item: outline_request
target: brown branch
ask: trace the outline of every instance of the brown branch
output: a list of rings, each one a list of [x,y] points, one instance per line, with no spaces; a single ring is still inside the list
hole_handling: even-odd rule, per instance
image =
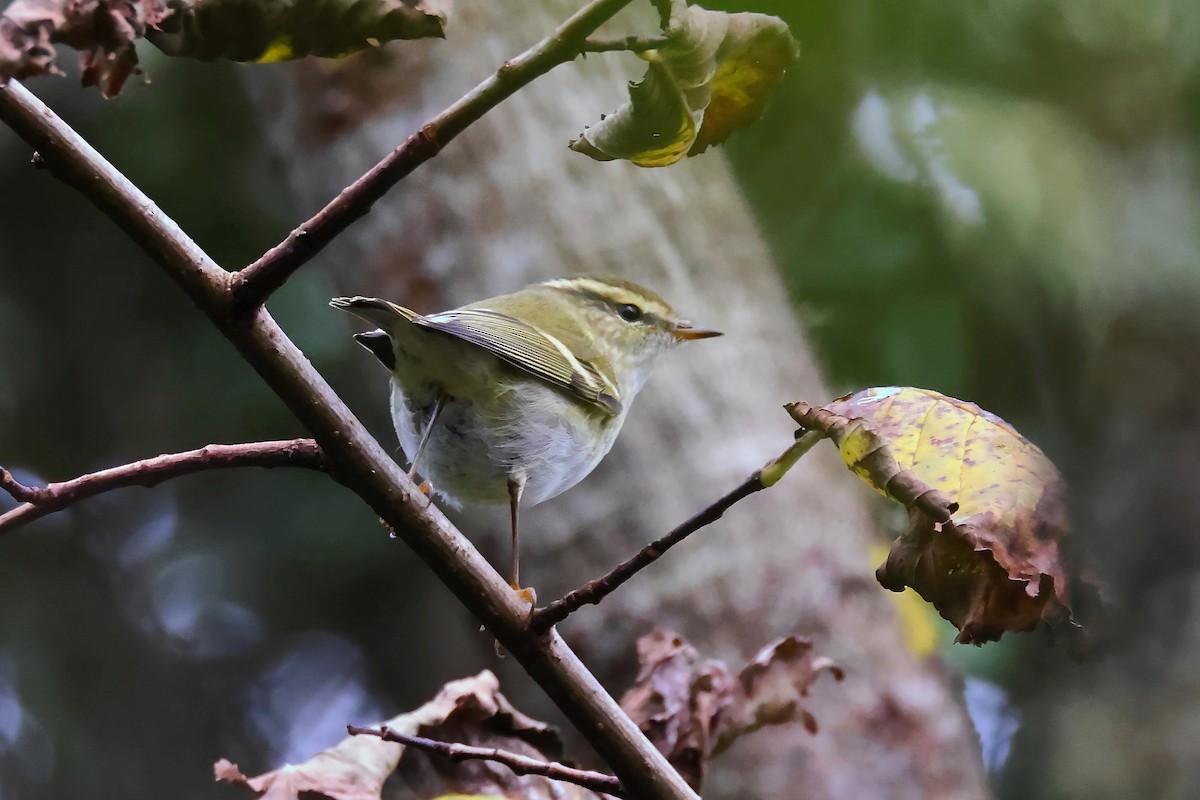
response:
[[[518,775],[537,775],[573,784],[598,792],[621,798],[627,797],[617,777],[599,772],[574,768],[558,762],[543,761],[516,753],[495,748],[486,748],[435,740],[401,733],[386,726],[377,729],[346,725],[349,735],[373,735],[385,740],[440,754],[456,762],[468,760],[486,760],[502,764]]]
[[[432,158],[455,137],[512,94],[555,67],[572,60],[580,54],[588,36],[633,0],[593,0],[535,46],[504,63],[497,71],[452,105],[428,121],[416,132],[281,242],[234,276],[232,286],[234,315],[247,314],[260,305],[294,273],[351,224],[367,214],[375,203],[403,178]]]
[[[9,471],[0,466],[0,487],[23,504],[0,515],[0,535],[98,494],[130,486],[152,487],[163,481],[184,475],[211,470],[244,467],[296,467],[327,471],[327,466],[319,448],[311,438],[223,445],[212,445],[186,452],[161,455],[84,475],[68,481],[53,483],[41,488],[24,486],[15,480]]]
[[[246,318],[233,318],[227,304],[229,276],[145,195],[42,103],[19,84],[0,84],[0,118],[41,154],[51,173],[82,193],[121,228],[182,287],[315,438],[329,462],[332,474],[355,492],[413,549],[553,700],[613,770],[631,795],[649,800],[697,800],[693,792],[554,631],[534,637],[528,627],[529,609],[471,544],[417,488],[262,307]],[[585,11],[612,10],[622,5],[615,1],[590,4]]]
[[[530,625],[535,632],[543,633],[585,605],[598,603],[643,569],[661,557],[667,550],[702,528],[720,519],[730,507],[752,494],[775,485],[792,466],[819,441],[820,437],[812,435],[802,435],[776,459],[755,472],[737,487],[662,537],[656,540],[606,574],[589,582],[534,612]]]
[[[598,603],[643,569],[657,560],[669,549],[697,531],[721,518],[728,509],[741,500],[767,487],[759,470],[737,487],[668,533],[646,546],[636,554],[601,577],[592,580],[542,608],[536,610],[530,623],[533,630],[540,633],[548,630],[584,605]]]
[[[629,36],[624,38],[606,40],[594,39],[587,39],[583,44],[581,49],[583,53],[624,52],[642,53],[651,50],[658,49],[669,43],[670,39],[664,36],[650,37]]]

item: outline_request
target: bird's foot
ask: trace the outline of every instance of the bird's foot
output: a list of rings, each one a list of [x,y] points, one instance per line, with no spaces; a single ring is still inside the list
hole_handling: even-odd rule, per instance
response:
[[[536,603],[536,590],[532,587],[522,587],[515,585],[511,587],[518,596],[521,601],[529,605],[531,612]]]
[[[394,528],[387,521],[382,518],[379,518],[379,523],[388,533],[389,538],[393,539],[398,538]]]

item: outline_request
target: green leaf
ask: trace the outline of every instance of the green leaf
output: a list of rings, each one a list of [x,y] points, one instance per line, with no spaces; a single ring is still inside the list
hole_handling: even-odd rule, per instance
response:
[[[685,0],[672,0],[670,20],[664,31],[668,42],[660,48],[640,54],[650,64],[643,80],[630,84],[630,102],[585,131],[569,147],[600,161],[623,159],[643,167],[666,166],[725,141],[734,131],[750,124],[761,115],[769,95],[798,56],[798,46],[785,23],[777,17],[754,13],[731,14],[687,5]]]

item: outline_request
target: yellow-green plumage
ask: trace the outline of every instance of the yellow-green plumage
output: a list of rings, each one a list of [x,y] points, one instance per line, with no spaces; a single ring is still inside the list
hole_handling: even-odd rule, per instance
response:
[[[438,493],[455,502],[502,504],[520,502],[527,506],[538,504],[574,486],[594,469],[613,444],[633,399],[645,383],[655,358],[679,341],[718,334],[697,330],[677,318],[669,305],[651,291],[619,279],[586,277],[554,280],[445,312],[423,315],[376,298],[336,298],[330,303],[379,326],[389,340],[391,360],[378,334],[359,334],[360,340],[392,369],[392,416],[402,448],[410,458],[414,457],[436,407],[439,412],[417,466]]]

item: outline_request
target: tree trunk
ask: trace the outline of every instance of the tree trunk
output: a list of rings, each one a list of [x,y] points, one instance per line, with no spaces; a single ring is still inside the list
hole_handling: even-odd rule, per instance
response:
[[[775,267],[722,155],[713,152],[664,170],[642,170],[624,163],[599,164],[566,149],[567,140],[620,104],[640,64],[628,55],[608,53],[560,67],[491,113],[403,183],[320,258],[341,291],[380,295],[427,312],[510,290],[539,279],[581,273],[619,274],[655,289],[695,322],[725,330],[725,338],[685,346],[667,357],[637,402],[611,456],[579,487],[523,516],[525,574],[545,601],[592,577],[723,493],[790,444],[794,427],[781,408],[784,401],[829,399]],[[968,798],[986,795],[973,731],[946,676],[932,663],[918,663],[906,649],[887,593],[875,583],[867,550],[874,536],[864,489],[837,462],[830,448],[819,448],[776,488],[755,496],[672,552],[597,608],[587,608],[559,627],[603,680],[618,692],[631,672],[634,638],[661,624],[677,629],[705,655],[726,659],[735,667],[773,638],[799,631],[846,669],[846,683],[819,682],[811,699],[821,730],[815,737],[798,726],[752,736],[720,760],[706,787],[706,798],[803,796],[814,798]],[[557,0],[513,9],[498,3],[459,3],[444,42],[399,43],[343,62],[307,61],[250,77],[273,145],[283,157],[297,205],[306,217],[438,111],[567,16],[574,4]],[[468,533],[490,531],[496,554],[504,553],[507,514],[494,509],[468,510],[458,518]],[[447,680],[469,670],[440,652],[430,655]],[[515,675],[504,676],[511,693],[521,686]]]

